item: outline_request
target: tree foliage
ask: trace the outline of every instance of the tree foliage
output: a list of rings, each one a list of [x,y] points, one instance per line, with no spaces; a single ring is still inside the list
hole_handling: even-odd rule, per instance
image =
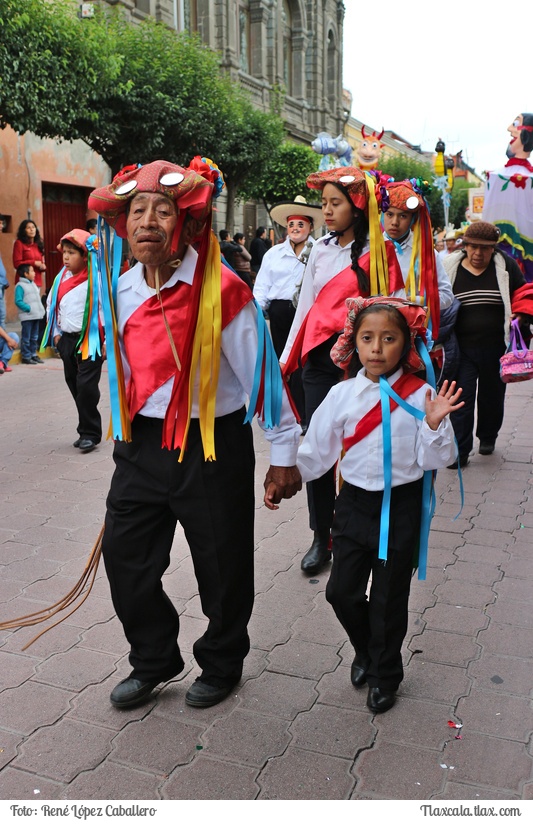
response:
[[[80,136],[77,123],[81,120],[95,128],[98,122],[98,115],[94,108],[95,97],[118,77],[122,58],[109,47],[105,28],[99,26],[97,31],[76,16],[76,6],[69,0],[54,0],[54,4],[41,0],[0,0],[0,129],[8,125],[20,133],[30,130],[41,137],[62,137],[70,140]]]
[[[308,189],[306,183],[307,177],[318,169],[319,158],[315,152],[306,145],[285,141],[277,146],[275,151],[253,177],[248,186],[241,188],[240,195],[243,199],[251,199],[262,200],[269,211],[276,202],[283,201],[291,201],[297,196],[305,197],[310,203],[318,198],[316,192]]]

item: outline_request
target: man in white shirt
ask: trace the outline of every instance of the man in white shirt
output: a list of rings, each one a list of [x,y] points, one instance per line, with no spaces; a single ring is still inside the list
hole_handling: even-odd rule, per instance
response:
[[[254,286],[254,296],[260,307],[268,313],[271,334],[277,357],[281,358],[295,314],[295,296],[301,285],[307,260],[314,242],[312,234],[324,224],[321,206],[308,205],[303,197],[297,196],[294,201],[279,203],[273,207],[270,214],[273,220],[286,229],[287,236],[284,242],[273,247],[265,253]],[[301,381],[301,368],[291,375],[289,385],[305,430],[303,391]]]
[[[147,699],[157,685],[178,675],[186,667],[178,645],[179,616],[162,587],[162,576],[168,565],[176,525],[179,520],[190,548],[203,612],[210,621],[204,634],[193,645],[194,656],[202,672],[185,694],[186,704],[199,708],[210,707],[227,697],[239,681],[250,644],[247,627],[253,605],[254,509],[254,457],[252,433],[245,407],[246,397],[254,397],[259,345],[258,314],[249,289],[231,270],[220,266],[220,249],[211,232],[212,196],[222,179],[216,167],[196,158],[188,169],[161,161],[121,172],[110,185],[92,193],[88,205],[110,222],[119,237],[126,237],[138,264],[118,279],[116,309],[117,327],[112,334],[121,346],[117,364],[125,371],[126,427],[114,449],[115,470],[108,499],[102,550],[115,608],[129,642],[132,671],[111,693],[111,703],[119,709],[134,707]],[[271,445],[271,464],[265,479],[265,499],[271,507],[299,491],[302,483],[294,462],[301,432],[283,392],[279,424],[260,422]],[[111,374],[113,351],[108,336],[107,350]],[[147,337],[151,344],[149,364],[144,357]],[[267,408],[266,390],[263,384],[257,397],[264,397]]]

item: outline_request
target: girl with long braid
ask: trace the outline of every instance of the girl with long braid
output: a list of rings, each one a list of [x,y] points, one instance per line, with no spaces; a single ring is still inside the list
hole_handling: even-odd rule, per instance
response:
[[[387,193],[379,172],[364,172],[357,168],[343,167],[312,174],[307,180],[308,188],[321,190],[323,215],[330,233],[316,242],[310,254],[303,280],[297,309],[285,349],[280,360],[286,377],[303,364],[303,382],[307,425],[328,392],[341,378],[344,373],[331,361],[330,352],[344,326],[346,311],[345,300],[352,296],[387,295],[405,298],[404,283],[393,244],[384,240],[379,224],[380,206]],[[307,484],[308,503],[313,542],[301,562],[302,571],[315,575],[330,559],[330,535],[336,492],[334,467],[321,477]]]

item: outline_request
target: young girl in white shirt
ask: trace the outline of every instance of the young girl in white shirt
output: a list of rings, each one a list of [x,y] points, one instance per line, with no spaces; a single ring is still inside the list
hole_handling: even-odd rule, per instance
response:
[[[325,593],[356,651],[350,674],[353,686],[369,685],[367,705],[373,712],[384,712],[392,707],[403,675],[401,648],[407,629],[409,591],[413,565],[417,565],[423,515],[423,472],[445,467],[455,458],[455,444],[449,413],[462,407],[461,390],[445,382],[438,394],[412,373],[423,365],[414,345],[415,336],[424,334],[425,309],[398,298],[349,298],[346,328],[330,354],[337,365],[348,370],[348,379],[334,386],[314,414],[298,454],[298,467],[305,482],[321,476],[335,464],[344,448],[340,467],[343,483],[336,501],[333,529],[333,567]],[[372,584],[369,600],[365,594],[371,572]],[[389,386],[397,395],[397,401],[389,400]],[[412,407],[408,412],[402,404]]]

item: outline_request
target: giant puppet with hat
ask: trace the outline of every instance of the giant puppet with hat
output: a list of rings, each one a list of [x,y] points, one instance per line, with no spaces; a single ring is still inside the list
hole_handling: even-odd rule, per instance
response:
[[[533,149],[533,113],[522,113],[517,115],[507,129],[511,136],[507,149],[508,160],[504,167],[487,172],[482,219],[495,225],[500,231],[499,248],[513,257],[518,263],[527,281],[533,282],[533,167],[530,161],[530,156]]]

